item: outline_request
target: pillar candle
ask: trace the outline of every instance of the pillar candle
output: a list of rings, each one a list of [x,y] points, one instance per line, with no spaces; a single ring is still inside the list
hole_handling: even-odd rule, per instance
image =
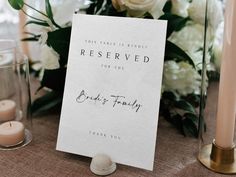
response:
[[[16,103],[14,101],[10,100],[3,100],[1,101],[0,102],[0,122],[9,121],[15,119],[16,115]]]
[[[216,125],[216,135],[215,142],[219,147],[226,148],[232,148],[233,144],[234,134],[235,121],[236,105],[236,0],[228,0],[226,5],[225,16],[225,20],[224,39],[221,70],[219,92],[218,107]]]
[[[11,122],[6,122],[0,125],[0,145],[3,146],[7,147],[14,146],[24,141],[25,135],[25,130],[24,126],[21,122],[15,121],[9,121]]]

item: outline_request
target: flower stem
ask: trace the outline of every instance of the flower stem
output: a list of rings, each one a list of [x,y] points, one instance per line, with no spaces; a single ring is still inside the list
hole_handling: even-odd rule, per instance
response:
[[[36,18],[28,14],[22,9],[21,9],[24,14],[33,19],[41,22],[46,22],[46,21]]]
[[[54,20],[51,20],[52,24],[58,28],[61,29],[62,27],[57,24]]]
[[[48,18],[48,16],[44,13],[36,9],[30,5],[26,3],[23,4],[30,8],[34,10],[40,14]]]
[[[49,18],[49,16],[42,12],[36,9],[30,5],[26,3],[23,4],[30,8],[34,10],[40,14],[44,16],[50,20],[51,20],[52,24],[58,28],[61,29],[61,27],[53,20]],[[40,19],[38,19],[29,15],[22,9],[22,10],[24,13],[25,14],[31,18],[39,21],[46,22]]]

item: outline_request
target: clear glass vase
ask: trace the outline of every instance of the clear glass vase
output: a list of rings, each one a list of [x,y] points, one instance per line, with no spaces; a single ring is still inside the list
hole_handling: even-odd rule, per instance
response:
[[[28,144],[32,141],[32,136],[31,132],[32,124],[30,113],[30,108],[31,102],[30,95],[29,78],[29,74],[28,59],[17,51],[16,43],[12,40],[0,40],[0,150],[10,150],[17,149],[24,146]]]
[[[225,13],[224,44],[224,48],[218,49],[223,51],[221,61],[222,59],[220,86],[218,82],[214,84],[214,89],[210,88],[211,93],[207,94],[211,96],[211,100],[206,100],[206,90],[205,83],[207,82],[206,71],[207,63],[206,59],[208,51],[212,44],[207,40],[207,36],[211,35],[209,30],[212,20],[212,8],[216,7],[212,4],[220,1],[214,0],[206,1],[205,30],[204,50],[203,59],[202,87],[201,90],[201,101],[199,121],[199,150],[198,159],[204,166],[212,171],[223,174],[236,174],[236,161],[235,163],[236,155],[235,146],[233,142],[234,131],[235,117],[235,109],[233,106],[234,101],[231,101],[235,99],[234,95],[235,90],[231,92],[233,84],[228,84],[235,81],[229,79],[232,67],[229,65],[233,65],[236,62],[231,62],[236,58],[232,57],[226,57],[228,56],[232,56],[233,51],[231,47],[235,44],[235,35],[233,35],[228,31],[235,29],[234,25],[232,25],[235,17],[236,4],[234,0],[228,0],[226,6]],[[234,42],[230,43],[225,42],[225,40]],[[213,15],[217,17],[218,13]],[[223,44],[223,36],[221,41]],[[217,89],[219,85],[220,89]],[[229,71],[225,70],[229,69]]]

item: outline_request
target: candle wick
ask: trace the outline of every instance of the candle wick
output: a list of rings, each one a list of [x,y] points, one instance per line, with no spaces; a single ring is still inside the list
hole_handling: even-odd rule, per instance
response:
[[[10,121],[9,124],[10,122],[10,127],[12,127],[12,125]]]

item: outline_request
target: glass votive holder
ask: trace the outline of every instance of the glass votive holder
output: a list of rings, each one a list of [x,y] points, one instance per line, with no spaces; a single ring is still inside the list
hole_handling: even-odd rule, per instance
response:
[[[30,107],[31,103],[29,81],[29,74],[28,59],[24,56],[17,52],[16,43],[10,40],[0,40],[0,150],[11,150],[26,146],[28,144],[32,141],[32,135],[31,130],[32,126],[32,122],[30,114]]]
[[[234,128],[235,126],[235,92],[235,87],[234,80],[232,75],[234,68],[232,67],[235,62],[234,47],[236,39],[236,35],[232,35],[231,31],[235,31],[235,25],[232,25],[236,16],[235,9],[236,11],[236,5],[235,0],[228,0],[226,4],[225,12],[224,31],[224,36],[222,40],[223,44],[220,83],[218,84],[215,83],[215,89],[209,88],[210,93],[208,94],[211,99],[206,101],[206,88],[202,86],[201,102],[199,124],[199,148],[198,159],[200,163],[210,170],[217,173],[231,175],[236,174],[236,152],[234,136],[235,134]],[[211,21],[209,13],[210,13],[214,4],[212,4],[220,1],[212,0],[210,1],[206,1],[205,33],[204,49],[203,66],[205,66],[202,72],[203,78],[202,82],[205,83],[207,78],[205,76],[207,63],[205,59],[210,45],[206,37],[211,35],[207,31]],[[207,103],[207,105],[204,113],[204,108]],[[216,95],[213,98],[212,95]],[[214,108],[214,110],[210,109]]]

